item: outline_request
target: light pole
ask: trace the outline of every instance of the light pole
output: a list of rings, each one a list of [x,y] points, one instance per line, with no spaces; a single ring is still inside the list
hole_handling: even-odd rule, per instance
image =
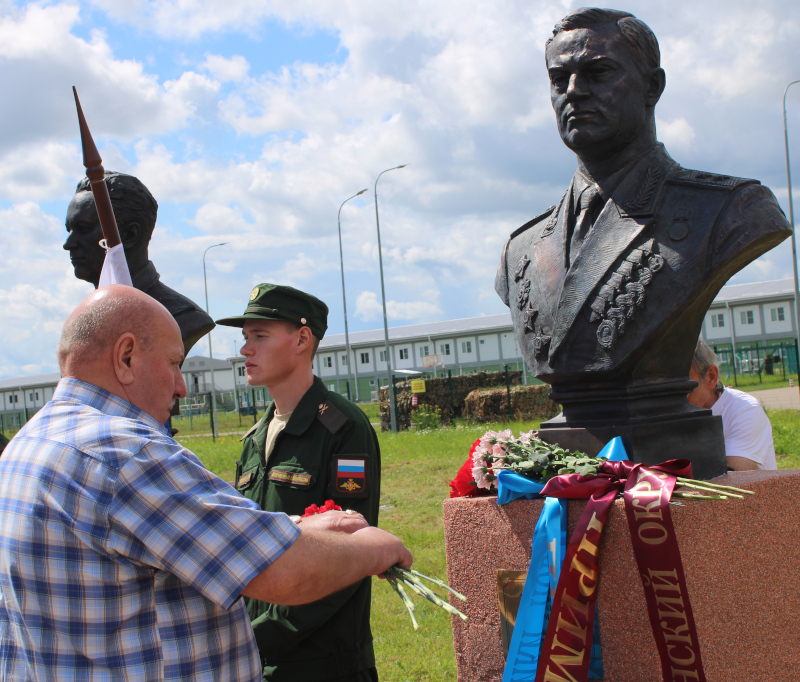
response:
[[[212,417],[213,421],[212,434],[212,441],[215,441],[216,435],[218,435],[217,415],[216,410],[216,396],[214,380],[213,355],[211,332],[209,331],[208,335],[211,378],[212,400]],[[228,242],[217,244],[210,246],[204,251],[203,258],[204,282],[205,287],[206,311],[210,316],[209,309],[209,304],[207,283],[206,266],[205,260],[207,251],[213,248],[225,245]]]
[[[389,346],[388,324],[387,315],[381,245],[378,211],[377,189],[378,181],[383,174],[390,171],[406,167],[407,163],[383,171],[376,177],[374,194],[375,200],[376,222],[379,253],[379,263],[383,312],[385,339],[385,356],[387,365],[388,379],[388,386],[390,410],[390,422],[392,432],[397,432],[396,408],[394,390],[392,376],[392,370]]]
[[[364,193],[369,190],[365,188],[344,201],[340,206],[337,219],[338,223],[338,232],[340,255],[344,318],[346,345],[346,352],[348,371],[351,387],[354,384],[353,379],[352,363],[354,360],[351,356],[351,351],[349,341],[349,335],[346,308],[345,281],[343,261],[342,232],[341,234],[341,211],[344,205],[352,199]],[[348,390],[348,398],[351,399],[351,390]],[[357,397],[357,388],[356,390],[356,399]]]
[[[798,352],[800,352],[800,284],[798,278],[798,271],[795,230],[795,226],[793,214],[793,203],[788,136],[787,114],[786,109],[786,98],[789,88],[793,85],[800,82],[800,80],[796,80],[787,84],[783,98],[783,114],[787,179],[789,207],[789,218],[792,229],[791,239],[793,259],[793,268],[795,292],[795,327]],[[800,374],[800,357],[796,357],[797,369]]]

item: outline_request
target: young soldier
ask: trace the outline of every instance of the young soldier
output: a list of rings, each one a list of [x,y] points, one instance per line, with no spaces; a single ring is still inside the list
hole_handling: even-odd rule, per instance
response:
[[[312,373],[312,360],[327,327],[327,306],[317,298],[288,286],[261,283],[253,289],[244,315],[217,320],[217,324],[243,328],[245,365],[249,384],[267,387],[273,399],[263,419],[244,436],[243,452],[236,471],[236,487],[243,495],[259,504],[266,511],[279,511],[300,516],[312,503],[321,506],[330,499],[343,508],[361,513],[371,525],[377,525],[380,487],[380,455],[376,434],[362,410],[340,395],[328,391],[321,380]],[[311,605],[287,607],[248,599],[248,608],[264,665],[264,679],[273,682],[373,682],[377,679],[369,620],[371,582],[368,578]]]

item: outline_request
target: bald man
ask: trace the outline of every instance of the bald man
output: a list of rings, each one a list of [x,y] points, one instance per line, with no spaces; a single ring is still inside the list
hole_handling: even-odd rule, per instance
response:
[[[187,393],[180,371],[184,348],[177,324],[163,305],[134,288],[118,286],[100,288],[81,303],[65,323],[58,351],[62,377],[51,401],[16,435],[0,462],[0,679],[78,681],[121,679],[144,681],[203,680],[260,681],[262,666],[242,595],[278,604],[295,605],[317,600],[398,563],[411,565],[411,555],[396,537],[366,524],[362,516],[331,511],[296,524],[284,514],[264,512],[212,473],[167,433],[163,425],[174,401]]]

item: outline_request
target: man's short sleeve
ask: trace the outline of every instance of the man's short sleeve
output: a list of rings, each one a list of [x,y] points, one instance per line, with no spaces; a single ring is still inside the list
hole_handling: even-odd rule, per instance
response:
[[[747,395],[727,387],[712,408],[712,413],[722,416],[726,456],[746,458],[757,463],[761,469],[775,469],[775,458],[771,424],[768,417],[759,403]]]
[[[230,606],[250,580],[267,567],[295,541],[301,530],[286,515],[264,512],[253,502],[243,497],[221,479],[205,469],[197,458],[177,443],[171,444],[152,442],[127,460],[119,472],[119,479],[109,509],[109,531],[105,543],[106,549],[113,558],[168,571],[223,608]]]

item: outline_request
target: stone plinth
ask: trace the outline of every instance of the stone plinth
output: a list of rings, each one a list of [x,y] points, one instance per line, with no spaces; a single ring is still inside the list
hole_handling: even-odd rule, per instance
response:
[[[708,682],[759,680],[795,682],[800,674],[800,475],[799,471],[734,472],[716,482],[753,490],[757,494],[742,500],[685,502],[685,507],[671,506]],[[452,619],[459,682],[500,682],[504,663],[501,641],[496,579],[496,569],[527,570],[534,530],[543,502],[522,500],[498,507],[495,497],[449,499],[443,504],[449,585],[468,596],[468,603],[458,605],[470,618],[466,623]],[[622,500],[617,500],[610,511],[601,546],[601,576],[598,593],[605,682],[657,682],[660,678],[659,658],[649,623],[643,590],[637,571]],[[569,538],[586,503],[582,501],[569,501]]]

